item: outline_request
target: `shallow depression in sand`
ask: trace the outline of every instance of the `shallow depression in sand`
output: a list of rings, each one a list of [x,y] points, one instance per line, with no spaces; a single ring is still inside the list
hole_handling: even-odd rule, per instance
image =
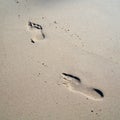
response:
[[[103,92],[100,90],[96,88],[93,88],[89,86],[83,84],[79,77],[69,74],[65,73],[62,73],[62,77],[64,81],[63,84],[71,91],[77,93],[79,93],[93,100],[102,100],[102,99],[104,96]]]
[[[34,43],[40,40],[41,40],[45,39],[45,35],[43,31],[43,27],[40,25],[30,21],[28,22],[28,26],[29,32],[30,32],[32,37],[31,38],[31,42]]]

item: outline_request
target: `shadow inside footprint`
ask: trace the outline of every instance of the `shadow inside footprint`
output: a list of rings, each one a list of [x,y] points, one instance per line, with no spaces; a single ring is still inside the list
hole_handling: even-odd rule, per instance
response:
[[[79,81],[77,82],[81,82],[80,78],[76,76],[69,74],[65,73],[62,73],[64,76],[74,78],[72,79]]]
[[[65,73],[62,73],[62,76],[64,80],[65,80],[63,84],[71,91],[75,92],[80,93],[85,96],[89,97],[91,99],[95,100],[99,100],[104,97],[104,95],[102,91],[98,89],[90,87],[81,83],[81,81],[79,77],[69,74]]]
[[[35,41],[31,39],[31,42],[34,43],[35,43]]]
[[[102,91],[98,89],[94,88],[92,89],[102,97],[104,97],[104,95]]]
[[[41,29],[42,30],[43,29],[41,25],[34,23],[29,21],[28,24],[28,26],[32,28]]]

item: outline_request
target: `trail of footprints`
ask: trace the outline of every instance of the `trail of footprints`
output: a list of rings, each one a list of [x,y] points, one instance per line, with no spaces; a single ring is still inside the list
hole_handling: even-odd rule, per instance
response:
[[[70,74],[64,73],[62,73],[62,77],[64,81],[63,83],[70,91],[79,93],[87,97],[88,98],[92,99],[93,100],[102,100],[102,99],[104,96],[103,92],[100,90],[96,88],[93,88],[83,84],[80,78],[76,76]]]
[[[37,41],[45,39],[45,34],[44,34],[42,26],[33,22],[29,21],[28,24],[29,30],[31,33],[32,37],[31,38],[31,42],[34,43]]]
[[[95,100],[101,100],[104,96],[103,92],[100,90],[96,88],[93,88],[83,84],[80,78],[76,76],[70,74],[64,73],[62,73],[62,77],[64,81],[63,83],[70,91],[74,92],[79,93],[87,97],[88,98]],[[31,38],[31,42],[34,43],[40,40],[46,39],[45,38],[45,34],[44,34],[42,26],[33,22],[29,21],[28,23],[29,31],[30,31],[32,36]],[[55,23],[56,25],[56,22]]]

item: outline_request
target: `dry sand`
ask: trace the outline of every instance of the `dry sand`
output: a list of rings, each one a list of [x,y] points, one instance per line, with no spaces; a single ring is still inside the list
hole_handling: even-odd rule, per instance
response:
[[[119,120],[120,116],[120,42],[120,0],[105,0],[101,1],[95,0],[87,1],[79,0],[36,0],[0,0],[0,120]],[[30,21],[33,24],[29,24]]]

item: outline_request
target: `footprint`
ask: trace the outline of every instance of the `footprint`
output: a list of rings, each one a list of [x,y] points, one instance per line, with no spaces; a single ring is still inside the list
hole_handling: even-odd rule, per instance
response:
[[[62,73],[62,77],[64,80],[63,84],[71,91],[74,92],[79,93],[93,100],[101,100],[104,96],[103,92],[100,90],[99,89],[90,87],[83,84],[81,82],[80,78],[76,76],[70,74],[64,73]]]
[[[36,43],[34,42],[37,41],[45,39],[45,34],[43,33],[43,29],[41,25],[34,23],[30,21],[28,23],[29,31],[30,31],[32,36],[31,41],[32,43]]]

